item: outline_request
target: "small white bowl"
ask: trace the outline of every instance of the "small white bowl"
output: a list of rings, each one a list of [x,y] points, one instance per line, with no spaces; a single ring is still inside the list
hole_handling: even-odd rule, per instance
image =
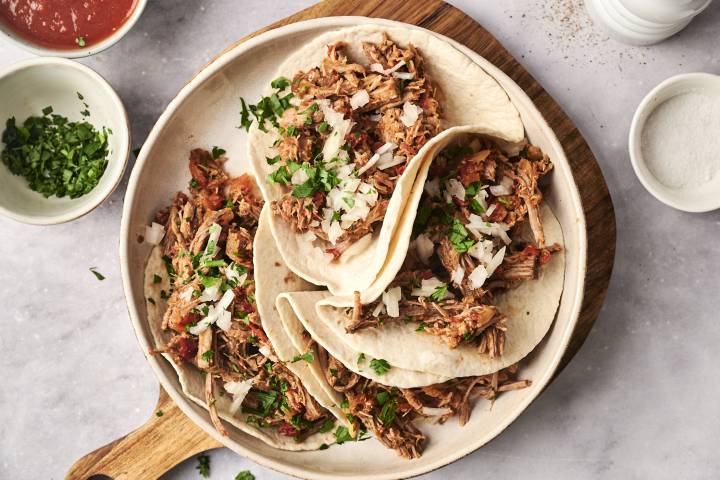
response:
[[[641,142],[643,130],[647,120],[654,110],[664,102],[678,95],[688,93],[701,93],[713,96],[720,96],[720,76],[704,73],[689,73],[671,77],[661,83],[648,93],[639,106],[632,120],[629,136],[629,150],[632,166],[638,178],[644,187],[660,201],[676,209],[689,212],[705,212],[720,208],[720,175],[700,187],[676,188],[669,187],[661,183],[653,174],[647,166],[643,154]],[[687,166],[692,169],[692,164]]]
[[[136,0],[135,7],[126,21],[112,34],[98,43],[81,48],[80,47],[69,49],[55,49],[46,47],[39,45],[20,35],[16,32],[4,22],[0,20],[0,31],[6,38],[20,47],[36,55],[45,56],[71,58],[78,58],[93,55],[102,51],[110,47],[120,40],[135,24],[142,14],[146,6],[147,0]]]
[[[109,84],[98,74],[88,67],[73,61],[60,58],[37,58],[18,63],[0,71],[0,131],[4,131],[7,119],[14,116],[19,125],[28,117],[42,115],[42,108],[53,106],[53,113],[63,115],[73,121],[86,120],[99,129],[106,127],[113,131],[108,140],[110,152],[106,169],[99,182],[91,192],[76,199],[52,197],[47,198],[30,189],[25,178],[11,173],[7,166],[0,161],[0,213],[18,221],[40,225],[63,223],[77,218],[89,212],[105,200],[114,190],[122,178],[130,150],[130,135],[128,118],[121,100]],[[83,102],[87,103],[90,116],[84,119],[80,113],[84,108]],[[0,152],[6,146],[0,141]],[[78,92],[85,98],[81,101],[78,97]]]

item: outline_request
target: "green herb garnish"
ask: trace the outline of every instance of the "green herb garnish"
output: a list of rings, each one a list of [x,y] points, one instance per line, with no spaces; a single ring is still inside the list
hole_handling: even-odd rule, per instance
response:
[[[448,289],[447,285],[443,284],[435,289],[433,293],[431,294],[429,298],[435,301],[440,301],[444,299],[447,293],[447,289]],[[416,331],[424,331],[424,326],[423,326],[423,330],[419,330],[420,326]],[[423,325],[422,323],[420,324]]]
[[[161,282],[161,277],[159,275],[155,274],[153,276],[153,283],[156,284]]]
[[[76,37],[75,41],[78,46],[82,48],[86,46],[86,41],[84,37]]]
[[[391,366],[386,360],[382,359],[372,359],[370,362],[370,366],[378,375],[382,375],[386,373],[390,370]]]
[[[214,357],[214,352],[211,348],[210,350],[208,350],[202,354],[202,358],[205,362],[210,363],[211,363]]]
[[[357,359],[357,364],[359,365],[365,361],[365,354],[361,352],[358,356]]]
[[[249,470],[245,470],[240,472],[235,476],[235,480],[255,480],[255,477]]]
[[[213,159],[218,159],[218,158],[226,153],[226,150],[223,149],[213,145],[212,150],[212,155]]]
[[[455,250],[461,253],[465,253],[476,243],[473,239],[469,238],[469,234],[467,230],[459,219],[454,218],[452,224],[449,234],[449,239]]]
[[[197,463],[196,468],[198,471],[200,476],[207,478],[210,476],[210,457],[206,455],[202,454],[197,457]]]
[[[100,281],[105,280],[106,277],[102,274],[96,270],[96,267],[92,267],[88,270]]]
[[[317,432],[324,433],[331,431],[335,424],[335,420],[333,419],[327,419],[322,425]]]
[[[302,360],[308,363],[312,363],[314,360],[313,351],[309,351],[302,354],[300,354],[296,355],[292,358],[291,363],[295,363]]]
[[[352,436],[351,436],[347,427],[341,426],[340,425],[335,432],[336,443],[339,444],[339,445],[352,440]]]
[[[88,193],[97,185],[107,166],[109,150],[108,141],[109,130],[104,128],[100,132],[89,122],[71,122],[65,117],[52,113],[52,107],[46,107],[41,117],[28,117],[21,126],[17,125],[14,116],[8,119],[1,139],[6,146],[0,155],[3,162],[13,174],[25,177],[30,188],[46,197],[51,196],[77,198]]]
[[[161,410],[157,410],[159,411],[156,411],[155,415],[158,417],[162,417],[164,414],[165,413]]]

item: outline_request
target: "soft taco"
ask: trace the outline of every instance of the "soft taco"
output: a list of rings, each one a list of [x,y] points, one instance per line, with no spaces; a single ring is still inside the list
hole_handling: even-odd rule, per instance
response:
[[[499,125],[513,142],[523,139],[523,128],[519,115],[502,88],[480,67],[445,41],[421,29],[365,26],[327,32],[293,53],[279,69],[278,75],[262,100],[248,108],[243,100],[243,125],[249,128],[249,155],[262,192],[272,211],[270,226],[286,265],[305,280],[327,287],[335,296],[368,289],[383,266],[398,222],[430,141],[447,127],[487,122]]]
[[[495,131],[462,128],[450,131],[434,142],[432,154],[423,166],[408,203],[406,214],[394,240],[394,250],[376,282],[362,295],[324,298],[317,303],[317,315],[307,315],[307,322],[322,324],[308,327],[318,332],[317,341],[322,344],[342,341],[351,349],[385,360],[395,367],[449,377],[457,377],[488,374],[518,362],[540,342],[551,326],[561,297],[564,274],[563,238],[559,223],[545,203],[538,182],[553,166],[545,154],[532,145],[509,145],[501,134]]]
[[[305,352],[296,351],[284,330],[275,309],[262,309],[255,298],[256,276],[254,245],[273,242],[270,238],[254,242],[263,203],[252,178],[247,175],[229,179],[223,169],[224,157],[196,148],[190,155],[191,180],[188,194],[177,192],[169,207],[158,210],[148,240],[155,244],[147,263],[145,276],[148,322],[157,347],[151,353],[161,354],[170,361],[177,373],[184,393],[194,401],[209,410],[212,422],[221,434],[228,435],[221,419],[277,448],[292,450],[306,450],[324,448],[335,439],[336,424],[351,426],[338,406],[337,395],[332,395],[309,369]],[[279,291],[310,289],[310,285],[285,269],[282,282],[274,286]]]

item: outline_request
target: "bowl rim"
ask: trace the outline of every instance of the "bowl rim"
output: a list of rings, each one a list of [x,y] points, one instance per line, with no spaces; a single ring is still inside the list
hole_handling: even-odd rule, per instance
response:
[[[708,196],[704,201],[682,200],[671,194],[674,189],[664,186],[650,171],[645,162],[641,145],[641,138],[644,126],[650,115],[664,100],[656,103],[656,99],[674,87],[686,85],[685,92],[698,92],[698,85],[717,85],[720,89],[720,75],[703,72],[692,72],[672,76],[661,82],[647,93],[638,106],[632,118],[628,139],[628,148],[631,164],[636,176],[645,189],[659,201],[678,210],[693,213],[709,212],[720,208],[720,186],[713,202],[713,196]],[[671,96],[676,96],[684,92],[677,92]]]
[[[126,169],[131,147],[131,135],[129,117],[122,101],[111,85],[99,74],[91,68],[76,61],[60,57],[37,57],[18,62],[0,70],[0,80],[5,78],[22,70],[34,67],[63,67],[72,68],[88,76],[103,89],[103,92],[121,115],[119,123],[120,131],[113,130],[113,135],[119,135],[121,143],[125,141],[124,152],[111,153],[110,156],[116,155],[117,161],[123,163],[110,183],[102,190],[97,191],[98,199],[83,206],[72,207],[61,213],[53,215],[31,215],[21,214],[0,204],[0,214],[19,222],[34,225],[51,225],[69,222],[87,214],[104,202],[115,190],[123,178]],[[90,195],[98,186],[86,195]],[[103,176],[110,173],[106,170]]]
[[[197,71],[168,104],[149,133],[144,146],[153,145],[171,118],[189,95],[212,76],[247,50],[296,32],[321,28],[345,28],[361,23],[389,27],[398,27],[424,30],[452,45],[474,61],[481,59],[485,62],[482,66],[511,96],[526,98],[531,116],[541,119],[545,135],[565,152],[554,132],[530,98],[510,77],[489,61],[470,48],[444,35],[412,24],[379,18],[358,16],[332,16],[300,21],[271,29],[232,45]],[[129,315],[140,348],[161,385],[186,415],[216,441],[262,466],[296,477],[328,480],[338,478],[332,474],[315,470],[304,469],[292,464],[268,458],[238,444],[229,447],[228,438],[221,436],[209,422],[193,409],[194,405],[179,389],[174,387],[161,367],[162,360],[150,354],[151,343],[143,334],[145,319],[138,309],[133,292],[128,253],[135,239],[131,237],[131,211],[135,206],[139,177],[152,148],[143,148],[132,170],[125,195],[121,225],[119,249],[123,287]],[[577,249],[579,284],[565,299],[571,306],[568,315],[570,319],[563,333],[557,350],[552,353],[547,371],[532,383],[540,386],[537,392],[527,398],[494,429],[489,441],[496,437],[518,418],[542,392],[554,375],[567,348],[581,310],[587,264],[587,234],[584,214],[578,190],[569,168],[566,173],[574,187],[570,193],[570,200],[574,203],[579,227]],[[486,443],[469,442],[466,447],[452,455],[429,464],[418,466],[409,465],[402,473],[403,477],[412,477],[433,471],[452,463],[474,452]],[[360,473],[342,478],[357,480],[371,478],[378,480],[397,478],[397,473],[387,472],[370,476]]]
[[[135,0],[135,6],[131,14],[125,22],[113,33],[98,43],[90,46],[74,49],[54,49],[41,46],[13,32],[12,28],[9,27],[0,22],[0,32],[9,41],[19,47],[33,54],[46,57],[75,58],[80,58],[90,56],[101,52],[111,47],[126,35],[133,27],[139,19],[143,12],[147,4],[147,0]]]

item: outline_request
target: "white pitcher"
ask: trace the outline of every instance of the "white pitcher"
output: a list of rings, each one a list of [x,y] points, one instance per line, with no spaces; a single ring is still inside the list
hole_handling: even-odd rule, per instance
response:
[[[625,43],[636,45],[647,45],[659,42],[675,34],[687,26],[693,18],[704,10],[713,0],[586,0],[588,12],[595,22],[604,27],[612,37]]]

